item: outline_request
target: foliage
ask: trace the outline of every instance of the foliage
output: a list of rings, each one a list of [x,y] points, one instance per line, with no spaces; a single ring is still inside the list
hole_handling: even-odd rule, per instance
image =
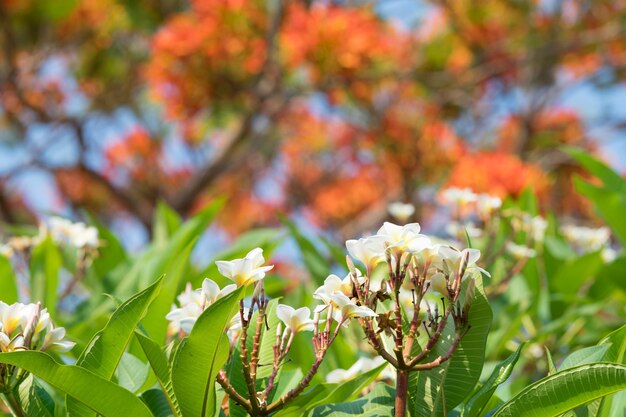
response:
[[[451,183],[503,196],[518,196],[525,186],[534,185],[543,205],[562,213],[589,216],[589,208],[574,192],[571,178],[583,171],[557,147],[570,144],[598,153],[596,129],[621,131],[625,126],[616,114],[598,107],[590,118],[575,97],[580,85],[595,91],[600,102],[618,92],[624,80],[623,60],[626,44],[621,27],[625,9],[620,2],[575,0],[554,3],[452,0],[395,5],[385,1],[351,2],[238,0],[138,1],[116,0],[58,0],[53,8],[41,0],[4,1],[2,5],[0,44],[4,57],[0,65],[1,151],[27,156],[9,159],[1,173],[2,219],[12,223],[35,220],[36,215],[64,203],[72,212],[85,207],[103,219],[115,219],[136,230],[151,231],[160,202],[166,201],[178,215],[188,216],[225,193],[231,196],[218,220],[222,229],[233,235],[256,226],[276,225],[278,212],[303,213],[311,223],[326,231],[340,231],[345,237],[383,221],[386,204],[398,198],[416,204],[423,213],[421,195],[433,183]],[[19,179],[34,172],[45,176],[52,196],[36,204]],[[261,188],[270,182],[275,190],[270,196]],[[56,158],[72,148],[72,157]]]

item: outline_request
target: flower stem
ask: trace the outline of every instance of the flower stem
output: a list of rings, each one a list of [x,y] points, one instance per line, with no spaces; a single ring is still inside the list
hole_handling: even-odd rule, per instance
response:
[[[21,405],[13,392],[9,392],[3,394],[5,404],[6,404],[14,417],[27,417],[27,416]]]
[[[398,369],[397,372],[396,397],[395,400],[395,410],[394,417],[405,417],[407,408],[408,388],[408,371]]]

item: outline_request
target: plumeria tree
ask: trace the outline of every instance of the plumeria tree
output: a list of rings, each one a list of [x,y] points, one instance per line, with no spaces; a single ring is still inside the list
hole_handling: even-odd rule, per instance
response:
[[[346,2],[311,1],[211,0],[168,1],[62,0],[56,9],[39,0],[2,1],[1,5],[0,144],[7,158],[0,163],[0,214],[5,222],[35,221],[42,210],[75,212],[84,207],[115,224],[130,224],[149,233],[159,201],[165,201],[181,215],[192,214],[224,194],[232,196],[220,216],[221,227],[232,235],[256,225],[277,224],[276,212],[303,213],[314,226],[349,237],[384,221],[386,204],[396,199],[416,204],[420,216],[429,213],[428,201],[422,197],[432,184],[445,184],[505,196],[519,197],[525,187],[532,184],[544,205],[583,217],[590,213],[573,192],[572,178],[582,168],[557,147],[574,144],[595,153],[599,133],[619,133],[624,125],[618,113],[600,112],[591,119],[580,113],[574,94],[581,85],[593,91],[619,91],[624,75],[623,3],[611,1],[507,2],[428,1],[395,5],[388,1]],[[43,181],[48,192],[46,203],[28,192]],[[274,193],[261,192],[262,184],[272,184]]]
[[[592,182],[579,178],[575,184],[607,225],[595,228],[541,211],[533,193],[524,191],[518,200],[459,187],[448,187],[432,197],[441,225],[410,223],[415,209],[406,203],[390,205],[389,214],[399,220],[338,244],[325,237],[315,237],[287,218],[279,229],[258,229],[221,248],[214,258],[198,240],[221,209],[217,203],[185,222],[164,205],[158,211],[152,243],[140,252],[130,253],[107,227],[95,221],[87,224],[54,217],[36,228],[16,228],[0,248],[0,411],[17,416],[140,416],[284,416],[338,417],[367,415],[435,417],[455,415],[509,417],[519,416],[552,417],[568,412],[611,417],[622,412],[626,377],[623,314],[625,290],[620,279],[625,260],[621,247],[626,238],[622,213],[626,180],[583,151],[566,150],[596,177]]]

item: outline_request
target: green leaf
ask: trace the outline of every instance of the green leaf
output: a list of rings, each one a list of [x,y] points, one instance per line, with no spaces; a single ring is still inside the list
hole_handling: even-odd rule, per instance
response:
[[[54,417],[55,404],[53,399],[37,381],[31,373],[20,385],[18,388],[18,395],[19,401],[27,416],[32,417]]]
[[[94,336],[77,361],[77,366],[85,368],[106,379],[111,380],[124,352],[134,333],[135,329],[148,310],[149,305],[154,300],[161,288],[162,278],[149,287],[132,297],[124,303],[114,312],[106,326]],[[90,416],[95,415],[91,411],[69,399],[67,403],[68,412],[73,416]]]
[[[604,263],[599,252],[594,252],[580,256],[563,263],[553,276],[550,277],[549,282],[550,286],[556,294],[576,294],[584,283],[595,275]]]
[[[592,174],[602,181],[606,187],[614,191],[622,193],[626,193],[626,180],[620,175],[608,166],[602,162],[590,155],[588,151],[572,147],[567,147],[564,150]]]
[[[164,202],[159,202],[156,209],[153,225],[153,241],[158,247],[166,244],[168,240],[182,224],[182,220],[178,214]]]
[[[109,283],[117,296],[124,298],[139,288],[143,288],[153,283],[154,277],[159,276],[165,271],[169,271],[171,267],[181,256],[191,242],[196,240],[208,226],[214,218],[222,204],[222,200],[218,200],[182,225],[169,240],[167,245],[161,247],[155,246],[150,247],[136,259],[129,271],[115,277],[114,281]]]
[[[615,363],[626,364],[626,325],[624,325],[612,332],[600,341],[598,345],[609,345],[609,346],[602,360]]]
[[[36,301],[41,301],[52,317],[56,317],[57,297],[59,273],[62,263],[61,255],[52,240],[49,236],[33,249],[30,265],[32,299]]]
[[[546,354],[547,365],[548,371],[548,375],[552,375],[556,373],[557,371],[556,367],[553,360],[552,356],[550,352],[546,346],[544,346],[544,350]]]
[[[119,385],[136,394],[144,385],[149,375],[149,367],[139,359],[133,355],[126,352],[124,352],[115,372],[117,379]]]
[[[601,361],[626,364],[626,324],[612,332],[601,340],[597,346],[608,346]],[[606,417],[612,417],[620,410],[626,410],[626,392],[623,391],[618,393],[604,397],[588,405],[589,416]]]
[[[18,297],[17,278],[14,273],[10,260],[0,254],[0,292],[2,301],[8,304],[14,303],[18,301]]]
[[[266,318],[265,322],[269,328],[267,330],[264,323],[261,329],[259,355],[259,366],[257,369],[257,386],[260,391],[267,386],[267,381],[272,371],[272,365],[274,357],[273,347],[275,343],[276,328],[279,322],[276,312],[276,308],[280,300],[274,299],[268,303],[266,310]],[[232,386],[245,397],[247,397],[247,386],[243,374],[241,361],[237,360],[231,360],[228,369],[228,376]],[[252,317],[250,326],[248,330],[249,336],[247,340],[247,345],[250,353],[253,348],[253,339],[251,335],[255,334],[257,327],[258,312],[255,312]],[[246,416],[247,412],[233,400],[229,398],[229,412],[231,417]],[[238,358],[241,352],[237,346],[232,356]],[[276,380],[280,380],[281,371],[279,370]],[[270,394],[269,401],[273,398]]]
[[[291,235],[295,240],[300,250],[304,264],[316,283],[321,284],[328,275],[329,267],[329,262],[320,252],[313,242],[303,234],[301,232],[299,228],[290,219],[283,218],[281,220],[287,227]]]
[[[172,380],[175,393],[184,416],[205,417],[211,417],[215,409],[215,392],[214,385],[217,374],[228,358],[230,346],[225,329],[239,309],[238,303],[243,294],[244,288],[240,288],[209,306],[197,320],[189,336],[183,339],[174,357],[172,368]]]
[[[65,393],[104,417],[153,417],[150,412],[140,399],[125,389],[81,367],[73,365],[64,365],[60,364],[47,354],[39,351],[19,351],[8,353],[0,353],[0,363],[12,365],[30,372],[55,388]]]
[[[312,417],[346,417],[350,416],[369,417],[387,417],[392,416],[394,412],[395,390],[391,387],[380,382],[369,394],[355,401],[320,406],[315,408],[312,413]]]
[[[523,345],[522,343],[516,351],[503,361],[498,364],[494,369],[491,375],[482,386],[482,387],[475,392],[467,402],[463,410],[462,417],[478,417],[485,410],[488,403],[498,386],[508,379],[512,371],[520,356]]]
[[[164,393],[160,390],[155,388],[146,391],[142,393],[140,397],[144,403],[148,406],[154,417],[174,417],[174,415],[167,399]]]
[[[172,412],[175,417],[181,416],[179,405],[173,390],[172,381],[171,369],[169,365],[167,357],[164,351],[151,339],[135,331],[135,335],[144,353],[148,359],[149,363],[159,382],[163,390]]]
[[[277,413],[276,416],[301,416],[306,411],[318,406],[354,399],[368,386],[373,382],[380,373],[389,364],[385,363],[364,373],[358,374],[350,379],[339,383],[322,383],[316,385],[290,402],[285,408]]]
[[[195,244],[195,238],[187,246],[173,261],[168,267],[163,278],[162,286],[161,290],[149,307],[145,318],[142,324],[147,334],[159,344],[165,343],[167,333],[168,321],[166,317],[179,292],[179,287],[188,269],[191,252]]]
[[[605,363],[595,363],[580,366],[561,371],[540,380],[527,387],[506,403],[495,413],[493,417],[553,417],[598,398],[626,389],[626,366],[617,364]]]
[[[626,210],[626,193],[618,193],[592,184],[578,177],[574,178],[575,189],[581,194],[591,200],[597,213],[607,223],[623,245],[626,245],[626,222],[623,221],[623,214]]]
[[[573,352],[565,358],[559,367],[559,371],[575,367],[576,366],[602,361],[610,346],[611,345],[601,345],[597,346],[593,346],[581,349]]]
[[[304,376],[303,372],[299,367],[294,369],[288,369],[290,370],[283,369],[281,372],[280,377],[277,381],[276,386],[272,395],[272,398],[279,398],[287,393],[287,392],[296,387],[299,382]]]
[[[123,246],[115,234],[107,228],[94,216],[88,214],[89,219],[91,224],[98,229],[99,238],[102,244],[98,249],[98,254],[94,259],[92,265],[92,269],[96,271],[98,276],[100,279],[113,269],[127,260],[127,255]]]
[[[475,291],[469,314],[469,323],[472,327],[462,340],[451,359],[432,370],[411,373],[409,377],[409,411],[413,417],[428,417],[443,416],[445,412],[449,412],[464,400],[467,395],[473,391],[480,376],[484,361],[486,341],[492,320],[492,312],[483,289],[481,273],[477,272],[471,275],[475,281]],[[452,342],[454,335],[454,325],[450,319],[443,332],[440,340],[425,361],[431,361],[447,352]],[[465,279],[463,283],[462,293],[460,299],[463,300],[469,280]]]

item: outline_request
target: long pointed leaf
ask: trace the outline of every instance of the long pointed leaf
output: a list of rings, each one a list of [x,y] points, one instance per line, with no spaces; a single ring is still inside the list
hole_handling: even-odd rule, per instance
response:
[[[215,392],[214,385],[217,374],[228,358],[229,350],[229,343],[225,329],[238,310],[238,303],[243,293],[243,287],[219,300],[207,308],[197,320],[189,336],[182,341],[175,355],[172,367],[172,379],[174,390],[184,417],[211,417],[215,409]]]
[[[82,353],[77,362],[77,366],[81,366],[106,379],[111,380],[126,348],[134,333],[135,329],[146,313],[150,304],[154,300],[161,288],[162,279],[160,279],[151,286],[127,300],[114,312],[104,329],[95,335]],[[68,398],[67,405],[69,413],[73,416],[94,416],[93,412]]]
[[[469,400],[463,410],[463,417],[478,417],[485,408],[498,386],[507,380],[511,373],[520,356],[523,345],[522,343],[515,352],[495,367],[491,375],[485,383]]]
[[[151,413],[140,399],[125,389],[81,367],[73,365],[62,365],[55,361],[52,357],[45,353],[36,351],[19,351],[8,353],[0,353],[0,363],[12,365],[30,372],[45,381],[49,384],[70,396],[104,417],[152,417]]]
[[[409,379],[409,411],[413,417],[441,417],[458,405],[474,389],[482,370],[485,353],[486,339],[492,322],[492,313],[483,289],[482,276],[477,271],[473,277],[475,281],[475,292],[469,315],[469,321],[471,328],[462,340],[451,359],[436,368],[431,370],[411,373]],[[453,324],[449,321],[440,340],[428,357],[430,361],[447,352],[452,342],[454,331]],[[464,280],[461,300],[464,299],[465,289],[469,280]]]
[[[11,263],[8,258],[0,255],[0,277],[2,277],[0,280],[0,294],[2,294],[2,300],[6,303],[11,304],[18,301],[18,297],[17,278],[13,270]]]
[[[527,387],[506,403],[495,413],[493,417],[553,417],[598,398],[626,389],[626,366],[617,364],[605,363],[595,363],[568,369],[542,379]]]
[[[177,417],[181,415],[179,406],[173,390],[171,370],[165,353],[153,340],[137,332],[135,334],[144,353],[148,359],[149,363],[161,386],[174,416]]]

